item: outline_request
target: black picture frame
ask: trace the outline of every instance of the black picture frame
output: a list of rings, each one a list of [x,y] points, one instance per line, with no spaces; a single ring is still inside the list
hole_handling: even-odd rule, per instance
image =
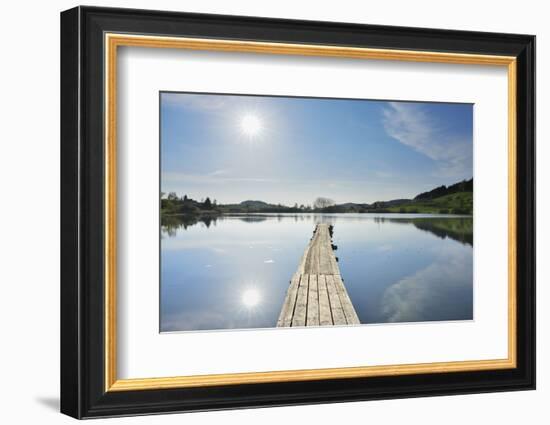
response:
[[[83,418],[269,406],[305,404],[535,389],[535,37],[531,35],[489,33],[336,23],[109,8],[77,7],[61,13],[61,412],[76,418]],[[130,33],[305,44],[513,56],[517,59],[517,367],[512,369],[288,382],[111,392],[105,392],[104,294],[104,205],[105,172],[104,155],[104,32]]]

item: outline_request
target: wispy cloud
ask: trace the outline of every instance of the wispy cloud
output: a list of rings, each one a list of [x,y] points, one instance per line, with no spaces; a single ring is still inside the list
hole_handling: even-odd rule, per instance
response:
[[[388,322],[411,322],[431,320],[468,320],[473,318],[473,312],[471,308],[461,309],[461,303],[456,303],[456,299],[464,298],[471,299],[473,295],[471,276],[473,272],[471,254],[467,249],[454,244],[451,248],[443,249],[434,263],[393,284],[386,289],[382,297],[381,308],[382,313]],[[471,302],[465,304],[472,306]]]
[[[383,125],[387,134],[404,145],[409,147],[433,160],[438,162],[438,175],[449,177],[465,177],[471,173],[472,163],[472,146],[471,141],[466,139],[462,136],[450,133],[447,129],[425,110],[421,104],[396,102],[389,102],[387,107],[383,111]]]

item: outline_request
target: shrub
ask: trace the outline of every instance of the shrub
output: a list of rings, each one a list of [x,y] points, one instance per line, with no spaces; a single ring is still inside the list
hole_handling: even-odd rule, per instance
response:
[[[462,215],[463,214],[469,214],[471,213],[468,209],[464,208],[456,208],[456,207],[452,209],[452,214]]]

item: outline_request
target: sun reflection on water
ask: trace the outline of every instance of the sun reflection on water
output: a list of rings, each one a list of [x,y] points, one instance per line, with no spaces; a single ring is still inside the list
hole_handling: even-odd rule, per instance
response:
[[[252,308],[257,306],[261,301],[261,295],[259,291],[255,288],[250,288],[245,290],[242,294],[242,298],[241,299],[243,304],[248,308]]]

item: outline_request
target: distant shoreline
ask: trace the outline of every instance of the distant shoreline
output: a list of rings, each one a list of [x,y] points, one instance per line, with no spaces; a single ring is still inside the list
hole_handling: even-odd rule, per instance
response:
[[[440,213],[436,212],[432,213],[428,212],[388,212],[378,211],[356,212],[351,211],[343,212],[306,211],[308,212],[301,211],[297,212],[280,211],[276,212],[271,211],[269,212],[226,212],[212,211],[201,213],[170,213],[161,211],[161,215],[167,217],[194,217],[199,218],[203,216],[208,217],[230,216],[247,215],[260,215],[264,216],[275,215],[307,215],[330,214],[369,214],[373,215],[382,214],[413,215],[423,216],[428,215],[459,217],[473,217],[471,213],[456,214],[448,212],[449,213]]]
[[[379,201],[371,203],[358,203],[350,202],[337,204],[329,198],[319,197],[310,205],[295,203],[293,207],[281,204],[272,204],[259,200],[248,200],[233,204],[218,204],[216,200],[212,200],[208,197],[204,198],[199,201],[186,196],[180,197],[174,192],[166,194],[162,193],[160,203],[162,213],[195,215],[208,214],[212,216],[229,213],[314,213],[389,213],[412,214],[473,215],[473,178],[448,186],[439,186],[427,192],[420,193],[413,199],[395,199],[387,201]]]

